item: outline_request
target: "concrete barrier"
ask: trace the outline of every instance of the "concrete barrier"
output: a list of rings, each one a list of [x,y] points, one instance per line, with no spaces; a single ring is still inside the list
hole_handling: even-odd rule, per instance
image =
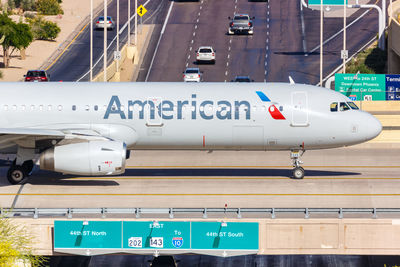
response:
[[[400,253],[400,219],[224,219],[225,222],[259,222],[259,250],[258,254],[262,255],[273,254],[326,254],[369,255],[396,255]],[[15,224],[20,224],[26,226],[36,237],[34,249],[36,254],[41,255],[54,255],[53,246],[53,235],[54,219],[25,219],[19,218],[11,220]],[[202,221],[219,221],[215,219],[203,219]],[[107,219],[108,222],[122,219]],[[76,218],[72,220],[84,220],[85,218]],[[124,221],[133,221],[133,219],[124,219]],[[152,220],[152,219],[146,217],[145,221]],[[181,219],[181,221],[187,221],[187,219]],[[195,221],[200,221],[199,219],[192,219]]]
[[[400,73],[400,22],[398,19],[400,12],[400,1],[396,1],[389,5],[388,8],[389,19],[388,34],[388,73]]]
[[[119,82],[120,80],[120,70],[117,69],[117,62],[115,59],[107,68],[107,81],[114,82]],[[121,50],[121,59],[119,63],[120,67],[126,58],[132,60],[132,64],[134,63],[133,62],[137,56],[137,49],[130,47],[129,48],[127,44],[125,44]],[[93,82],[104,82],[104,71],[101,71],[100,73],[93,78]]]

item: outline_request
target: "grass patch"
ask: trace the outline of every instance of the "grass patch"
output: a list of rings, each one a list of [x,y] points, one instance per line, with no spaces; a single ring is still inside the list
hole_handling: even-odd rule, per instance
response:
[[[377,44],[374,44],[373,46],[364,51],[360,53],[349,62],[346,66],[346,73],[356,73],[358,72],[366,74],[382,74],[386,73],[386,69],[387,55],[386,51],[380,50],[382,49],[377,48]]]

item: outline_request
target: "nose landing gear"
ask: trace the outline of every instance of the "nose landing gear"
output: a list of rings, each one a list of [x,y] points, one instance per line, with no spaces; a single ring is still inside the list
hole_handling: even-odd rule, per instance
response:
[[[299,158],[304,154],[305,150],[292,150],[291,153],[291,158],[293,162],[293,168],[294,166],[293,173],[293,178],[298,179],[303,179],[305,175],[305,171],[300,165],[303,163]]]

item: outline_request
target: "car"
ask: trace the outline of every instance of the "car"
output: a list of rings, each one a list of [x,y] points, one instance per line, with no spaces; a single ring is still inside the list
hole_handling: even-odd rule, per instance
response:
[[[47,74],[45,70],[28,70],[26,75],[24,75],[25,79],[25,82],[48,82],[50,77],[51,76]]]
[[[215,58],[216,60],[215,53],[216,51],[210,46],[200,46],[198,50],[194,51],[196,52],[196,59],[197,63],[206,62],[212,63],[215,64]]]
[[[248,33],[246,34],[252,35],[254,31],[252,19],[255,19],[255,17],[251,17],[247,14],[235,14],[233,18],[229,17],[227,18],[231,20],[229,24],[228,33],[230,35],[244,33]]]
[[[97,20],[95,25],[96,29],[104,29],[104,16],[100,16]],[[111,16],[107,16],[107,29],[112,30],[115,28],[115,24]]]
[[[200,82],[202,78],[202,72],[200,72],[199,68],[186,68],[186,69],[183,73],[183,78],[184,82]]]
[[[251,77],[247,76],[237,76],[231,81],[234,82],[253,82],[255,81],[249,78]]]

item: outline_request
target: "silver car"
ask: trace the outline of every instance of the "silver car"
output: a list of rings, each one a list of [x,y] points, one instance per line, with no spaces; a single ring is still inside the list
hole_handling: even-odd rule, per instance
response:
[[[209,62],[215,64],[215,58],[216,60],[215,53],[216,51],[210,46],[203,46],[196,50],[196,57],[197,63],[204,62]]]
[[[97,20],[95,25],[96,29],[104,29],[104,16],[100,16]],[[106,25],[107,29],[113,30],[115,28],[115,24],[111,16],[107,16],[107,20]]]
[[[184,82],[200,82],[202,78],[202,72],[200,72],[199,68],[186,68],[186,69],[183,73],[183,78]]]

